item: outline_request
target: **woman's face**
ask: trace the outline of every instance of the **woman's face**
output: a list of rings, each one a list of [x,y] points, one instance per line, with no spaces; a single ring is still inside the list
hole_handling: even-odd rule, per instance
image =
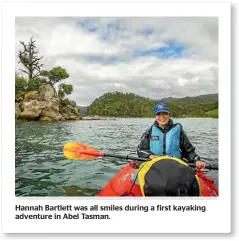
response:
[[[156,120],[158,123],[158,124],[163,126],[167,124],[168,123],[170,118],[170,114],[169,113],[161,112],[156,115]]]

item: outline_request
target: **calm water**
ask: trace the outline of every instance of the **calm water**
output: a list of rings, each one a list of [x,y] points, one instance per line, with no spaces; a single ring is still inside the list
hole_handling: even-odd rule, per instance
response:
[[[88,161],[72,161],[65,158],[63,154],[63,147],[65,143],[72,141],[90,145],[102,151],[120,154],[135,154],[142,132],[152,124],[153,119],[121,119],[111,120],[83,121],[44,123],[16,123],[16,161],[15,165],[16,171],[16,196],[93,196],[125,165],[126,161],[121,159],[107,158]],[[217,162],[218,158],[218,119],[174,119],[174,121],[181,122],[191,141],[195,146],[198,154],[203,157],[212,158]],[[215,179],[218,184],[218,171],[211,170],[207,175]]]

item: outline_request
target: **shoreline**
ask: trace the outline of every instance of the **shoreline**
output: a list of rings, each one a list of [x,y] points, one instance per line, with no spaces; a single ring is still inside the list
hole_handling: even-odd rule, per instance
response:
[[[82,120],[106,120],[121,119],[154,119],[154,117],[96,117],[98,118],[90,117],[82,117]],[[218,119],[220,118],[206,117],[172,117],[172,119]]]
[[[88,121],[92,121],[103,120],[107,121],[111,120],[126,119],[154,119],[154,117],[82,117],[81,119],[73,120],[61,120],[43,121],[35,120],[37,121],[32,120],[20,119],[15,119],[15,123],[19,122],[24,123],[44,123],[59,122],[63,122]],[[214,119],[218,120],[220,118],[202,117],[172,117],[172,119],[195,119],[193,120],[200,119]]]

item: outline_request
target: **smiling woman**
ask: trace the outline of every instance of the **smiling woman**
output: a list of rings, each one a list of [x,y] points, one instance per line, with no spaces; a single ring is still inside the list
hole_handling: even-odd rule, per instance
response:
[[[167,155],[186,160],[190,163],[195,163],[197,169],[199,170],[205,167],[205,162],[200,160],[200,158],[195,151],[195,148],[189,140],[189,139],[181,124],[173,121],[171,118],[171,113],[169,109],[167,104],[161,103],[163,104],[156,104],[154,107],[155,122],[143,133],[137,151],[139,156],[145,158],[153,159],[159,156]]]

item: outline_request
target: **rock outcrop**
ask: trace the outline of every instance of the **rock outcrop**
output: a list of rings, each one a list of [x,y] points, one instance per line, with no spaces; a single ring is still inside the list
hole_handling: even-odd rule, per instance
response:
[[[47,84],[40,87],[39,91],[33,91],[25,93],[22,92],[17,94],[15,98],[15,119],[35,120],[48,121],[71,120],[78,120],[82,119],[80,115],[79,108],[77,108],[75,102],[71,100],[70,105],[64,106],[61,102],[54,88],[49,84]]]
[[[20,103],[15,103],[15,119],[19,119],[18,118],[21,112],[20,105]]]
[[[55,97],[46,102],[47,103],[46,107],[42,110],[40,117],[41,120],[43,120],[47,118],[55,120],[63,120],[65,119],[60,111],[60,100],[57,98]],[[77,118],[79,117],[79,113],[76,113]]]
[[[79,113],[78,108],[76,107],[72,107],[74,106],[67,105],[67,106],[62,108],[62,112],[63,116],[66,120],[76,120],[77,118],[77,113]]]
[[[50,85],[48,84],[46,85],[42,85],[39,89],[39,101],[48,101],[52,99],[53,98],[57,97],[57,95],[54,88]]]
[[[37,100],[28,100],[24,99],[20,104],[20,108],[21,112],[19,115],[19,119],[35,120],[36,119],[39,117],[42,111],[45,107],[46,103],[45,102],[41,102]]]

